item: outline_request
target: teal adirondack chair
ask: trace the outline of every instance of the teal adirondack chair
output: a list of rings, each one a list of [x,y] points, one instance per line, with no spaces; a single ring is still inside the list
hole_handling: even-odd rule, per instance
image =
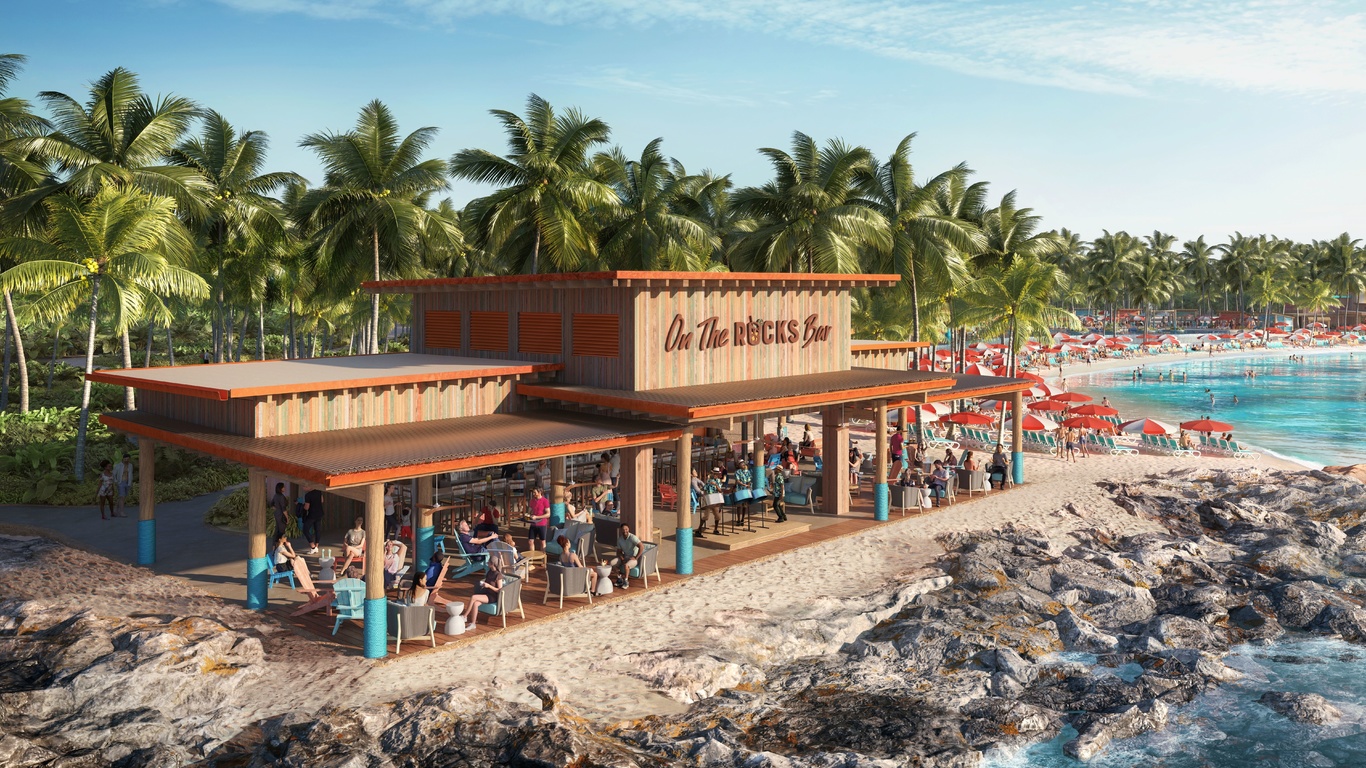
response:
[[[334,598],[332,606],[337,612],[336,620],[332,634],[336,634],[344,620],[363,620],[363,609],[365,593],[365,584],[361,579],[345,578],[334,583]]]

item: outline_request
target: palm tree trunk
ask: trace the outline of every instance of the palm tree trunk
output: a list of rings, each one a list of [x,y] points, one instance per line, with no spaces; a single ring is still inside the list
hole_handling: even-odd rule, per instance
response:
[[[541,241],[541,234],[538,226],[534,237],[531,267],[531,274],[538,274],[539,258],[539,248]]]
[[[175,360],[173,344],[173,331],[170,323],[168,323],[166,327],[166,335],[168,355],[168,365],[173,366],[175,365]]]
[[[241,362],[244,348],[245,337],[250,319],[249,313],[244,309],[242,313],[242,319],[241,326],[237,341],[235,357],[235,362]]]
[[[265,359],[265,331],[264,308],[264,299],[258,300],[257,357],[258,361]]]
[[[291,294],[288,305],[288,322],[287,337],[285,347],[285,359],[293,359],[297,357],[295,345],[295,315],[294,298]]]
[[[378,354],[379,350],[378,343],[378,336],[380,307],[379,293],[375,292],[371,298],[371,342],[369,350],[370,354]],[[380,281],[380,254],[378,230],[375,226],[372,230],[373,256],[373,280]]]
[[[3,292],[5,308],[15,343],[16,358],[20,372],[19,386],[20,390],[20,413],[27,413],[29,409],[30,394],[29,385],[29,378],[25,351],[20,328],[18,327],[13,306],[11,291]]]
[[[144,368],[150,368],[152,359],[154,334],[154,324],[150,320],[147,327],[146,350]]]
[[[93,371],[93,361],[98,314],[97,311],[102,275],[96,272],[92,277],[92,295],[89,313],[89,322],[87,338],[87,345],[81,407],[76,438],[75,455],[73,462],[74,475],[78,482],[83,482],[86,439],[88,427],[91,384],[89,376]]]
[[[121,330],[120,338],[123,366],[126,370],[132,368],[130,335],[127,326]],[[135,390],[131,387],[125,387],[125,402],[127,410],[135,410]]]
[[[58,358],[61,329],[61,323],[54,326],[52,354],[50,361],[46,384],[46,391],[50,393],[52,386],[55,373],[55,366]]]

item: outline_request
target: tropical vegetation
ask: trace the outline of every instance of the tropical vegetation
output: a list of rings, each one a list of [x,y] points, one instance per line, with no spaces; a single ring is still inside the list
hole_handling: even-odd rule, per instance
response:
[[[406,299],[366,293],[363,281],[613,269],[900,274],[896,288],[856,291],[853,318],[857,335],[947,344],[961,362],[970,339],[1000,339],[1013,357],[1028,338],[1078,326],[1078,316],[1105,317],[1110,330],[1136,314],[1145,332],[1178,316],[1220,316],[1236,324],[1285,312],[1316,319],[1366,290],[1366,248],[1348,234],[1307,243],[1235,232],[1221,238],[1105,231],[1089,240],[1065,228],[1048,229],[1015,191],[996,196],[965,162],[931,174],[913,168],[912,133],[890,148],[866,147],[794,131],[784,147],[757,148],[772,176],[746,185],[711,169],[695,171],[668,153],[663,137],[636,148],[616,146],[608,122],[531,94],[521,111],[491,110],[506,139],[505,148],[465,148],[444,159],[430,152],[437,127],[408,128],[382,100],[360,105],[354,125],[292,139],[317,157],[322,178],[269,167],[269,136],[181,95],[152,95],[131,71],[116,67],[77,95],[43,91],[33,101],[9,94],[25,59],[0,54],[0,290],[5,314],[0,409],[26,414],[39,404],[78,408],[67,470],[79,477],[93,459],[91,411],[134,406],[131,391],[117,404],[86,383],[64,404],[53,402],[53,382],[65,362],[121,367],[379,352],[406,347]],[[477,184],[480,192],[461,205],[447,195],[452,181]]]

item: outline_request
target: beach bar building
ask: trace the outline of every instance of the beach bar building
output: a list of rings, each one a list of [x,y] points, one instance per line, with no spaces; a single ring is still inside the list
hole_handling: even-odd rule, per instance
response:
[[[1011,398],[1017,426],[1029,381],[909,370],[915,343],[851,341],[851,288],[893,285],[897,275],[631,272],[627,271],[371,282],[366,291],[412,296],[411,349],[409,353],[98,371],[90,379],[138,389],[138,410],[103,415],[108,427],[139,438],[141,476],[138,560],[145,565],[155,561],[154,444],[164,443],[241,463],[250,468],[247,605],[262,610],[268,590],[267,478],[281,479],[364,504],[368,553],[382,552],[385,483],[413,480],[416,484],[415,559],[421,569],[432,555],[434,477],[446,473],[548,459],[552,471],[551,525],[565,520],[566,456],[616,449],[622,458],[618,491],[621,519],[647,539],[655,528],[657,451],[671,453],[679,486],[673,542],[676,572],[689,575],[693,566],[693,513],[687,488],[697,428],[738,429],[757,438],[765,418],[819,412],[824,452],[821,511],[833,515],[849,514],[849,420],[868,417],[879,437],[873,480],[875,518],[886,519],[889,507],[887,435],[888,410],[984,395]],[[367,557],[364,635],[367,656],[384,656],[386,636],[382,557]],[[1022,439],[1015,434],[1014,482],[1023,482]]]

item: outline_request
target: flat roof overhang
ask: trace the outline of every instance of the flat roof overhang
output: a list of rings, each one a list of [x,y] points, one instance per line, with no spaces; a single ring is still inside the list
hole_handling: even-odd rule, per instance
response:
[[[950,374],[954,383],[951,387],[900,401],[888,402],[889,407],[902,407],[920,405],[928,403],[950,402],[956,400],[995,397],[1026,391],[1037,384],[1031,380],[1000,377],[959,374]]]
[[[110,428],[332,488],[399,480],[438,473],[559,457],[564,455],[654,444],[676,439],[683,433],[678,425],[561,410],[543,410],[503,414],[493,414],[406,424],[367,427],[264,438],[246,437],[137,411],[103,414],[100,420]]]
[[[897,274],[783,273],[625,271],[576,272],[455,278],[436,278],[405,280],[367,281],[362,283],[363,289],[377,293],[409,294],[414,293],[471,290],[497,290],[535,288],[561,288],[574,286],[647,287],[690,287],[697,286],[741,288],[754,288],[775,286],[797,288],[822,288],[895,285],[901,278]]]
[[[640,391],[631,391],[567,385],[516,384],[518,394],[553,401],[642,413],[651,416],[688,421],[826,406],[865,400],[906,398],[914,394],[952,387],[954,381],[946,374],[873,368],[854,368],[843,371]]]
[[[851,339],[851,352],[871,352],[909,350],[929,348],[932,344],[921,341],[891,341],[856,339]]]
[[[562,369],[562,364],[407,353],[262,361],[94,371],[88,376],[90,380],[134,388],[222,401],[230,399],[443,381],[531,374]]]

